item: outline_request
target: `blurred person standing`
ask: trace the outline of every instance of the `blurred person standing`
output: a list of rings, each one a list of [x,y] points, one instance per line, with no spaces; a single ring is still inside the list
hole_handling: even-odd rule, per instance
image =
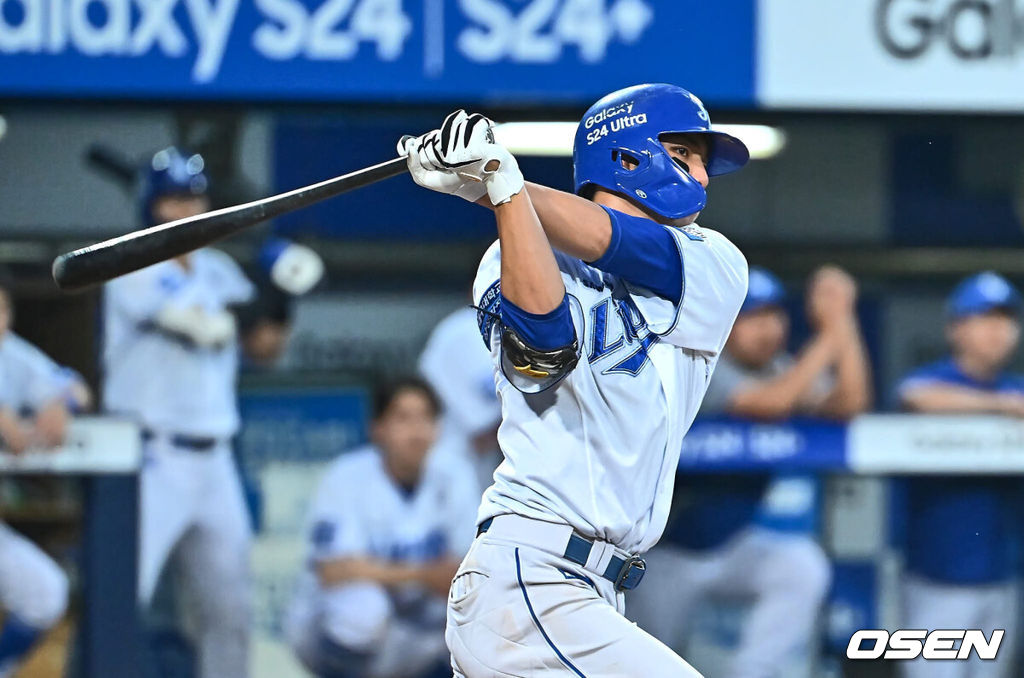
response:
[[[427,462],[428,454],[437,454],[440,400],[424,379],[406,378],[378,386],[374,395],[370,445],[342,455],[326,472],[309,513],[310,556],[287,617],[284,631],[298,658],[315,675],[333,678],[417,678],[451,676],[444,636],[446,601],[450,582],[474,537],[479,492],[469,478],[451,467]]]
[[[1006,629],[997,660],[983,661],[973,654],[969,661],[902,661],[903,674],[909,678],[1003,677],[1012,675],[1017,634],[1019,586],[1016,577],[1016,559],[1022,545],[1020,530],[1020,479],[1016,477],[961,475],[954,477],[931,476],[906,479],[905,575],[903,583],[904,629],[983,629],[987,636],[994,629]],[[1008,373],[1005,369],[1019,343],[1022,304],[1019,292],[1004,278],[989,270],[966,279],[955,288],[946,304],[946,337],[952,352],[947,358],[910,372],[898,385],[897,396],[902,409],[913,412],[943,414],[1000,414],[1024,419],[1024,376]]]
[[[446,316],[433,330],[420,357],[419,371],[435,390],[442,402],[441,437],[445,442],[438,449],[451,453],[436,462],[444,464],[469,464],[481,492],[491,484],[493,473],[502,459],[497,440],[497,430],[501,420],[501,407],[497,396],[494,372],[490,354],[485,344],[481,341],[477,310],[467,305]]]
[[[11,281],[6,272],[0,271],[0,449],[18,455],[30,448],[53,448],[63,443],[69,416],[66,399],[71,391],[67,373],[38,349],[11,331],[12,318]],[[0,678],[12,676],[44,634],[56,624],[64,614],[68,599],[68,578],[59,566],[37,546],[4,524],[0,522],[0,606],[5,614],[0,633]],[[79,383],[75,396],[88,396]]]
[[[265,305],[265,299],[229,255],[212,249],[201,249],[117,279],[107,284],[104,297],[104,410],[136,420],[142,429],[144,458],[140,482],[140,542],[138,591],[141,606],[148,608],[164,567],[173,558],[189,588],[195,611],[198,675],[202,678],[246,678],[250,629],[250,522],[231,445],[240,423],[235,397],[240,345],[257,349],[254,361],[268,363],[283,346],[287,318],[280,319],[278,330],[267,332],[280,304]],[[158,152],[145,172],[141,213],[147,226],[197,215],[210,209],[202,157],[170,148]],[[271,242],[269,277],[276,286],[293,295],[307,291],[322,273],[322,262],[306,248]],[[240,327],[260,332],[256,339],[240,335]]]
[[[638,589],[630,603],[634,619],[662,641],[676,648],[685,643],[695,608],[702,600],[712,598],[752,600],[727,674],[727,678],[780,678],[793,660],[809,646],[831,575],[827,557],[812,535],[802,532],[781,531],[758,525],[756,520],[773,478],[767,474],[715,475],[679,473],[676,479],[672,513],[662,543],[649,554],[650,574],[663,584]],[[785,294],[781,281],[763,268],[751,267],[748,292],[710,384],[700,414],[726,414],[743,419],[779,422],[799,413],[845,420],[867,409],[871,401],[869,367],[855,314],[856,284],[844,271],[830,266],[819,269],[810,280],[806,307],[815,332],[796,357],[785,352],[790,323],[783,306]],[[807,501],[813,501],[814,492],[807,492]]]

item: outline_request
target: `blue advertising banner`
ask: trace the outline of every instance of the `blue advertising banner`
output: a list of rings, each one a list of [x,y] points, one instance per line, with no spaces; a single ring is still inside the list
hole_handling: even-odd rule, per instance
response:
[[[0,96],[285,101],[542,101],[546,103],[590,101],[609,90],[642,81],[670,81],[685,85],[713,104],[753,104],[754,0],[428,0],[3,0],[0,4]]]
[[[359,240],[444,241],[473,241],[487,243],[497,237],[493,213],[467,202],[417,187],[407,174],[276,218],[274,224],[276,232],[286,237],[300,238],[310,236]],[[359,116],[347,116],[344,120],[286,116],[279,116],[274,140],[274,191],[279,192],[310,184],[348,171],[378,163],[393,156],[396,141],[404,134],[420,134],[441,123],[443,117],[377,116],[372,121]],[[555,157],[523,157],[518,160],[523,173],[533,181],[564,190],[572,190],[572,165],[570,159]]]
[[[807,470],[847,469],[846,425],[810,419],[799,419],[776,423],[743,421],[725,418],[709,418],[696,421],[685,437],[679,463],[680,470],[720,472]]]
[[[343,452],[367,440],[366,424],[368,409],[365,391],[355,388],[326,388],[322,389],[274,388],[244,391],[238,399],[242,425],[238,440],[239,451],[247,468],[258,468],[268,461],[299,461],[303,462],[331,460]]]

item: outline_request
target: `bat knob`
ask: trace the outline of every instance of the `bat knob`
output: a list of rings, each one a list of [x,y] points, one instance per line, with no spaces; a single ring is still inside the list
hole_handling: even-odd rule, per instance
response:
[[[397,150],[400,156],[406,156],[408,153],[406,146],[407,143],[416,138],[411,135],[403,135],[400,139],[397,145]]]

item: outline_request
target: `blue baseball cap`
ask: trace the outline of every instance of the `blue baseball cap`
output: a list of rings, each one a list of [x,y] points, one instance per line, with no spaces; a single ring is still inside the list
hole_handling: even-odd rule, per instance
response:
[[[781,282],[775,275],[763,268],[757,266],[749,268],[748,291],[740,310],[740,314],[754,312],[770,306],[780,306],[785,302],[786,296],[785,290]]]
[[[970,277],[960,282],[948,298],[946,308],[947,317],[951,320],[958,320],[968,316],[985,313],[997,309],[1004,309],[1016,314],[1020,314],[1022,302],[1019,291],[1003,277],[992,271],[986,271]]]

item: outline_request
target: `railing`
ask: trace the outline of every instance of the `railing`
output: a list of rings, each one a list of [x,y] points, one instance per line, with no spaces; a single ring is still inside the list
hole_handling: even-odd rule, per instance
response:
[[[28,450],[20,456],[0,451],[0,473],[11,474],[25,473],[38,474],[98,475],[133,473],[138,470],[141,459],[141,446],[138,428],[135,424],[121,420],[99,417],[83,417],[75,420],[70,424],[64,446],[54,450]]]
[[[798,419],[782,423],[758,423],[722,418],[697,420],[685,438],[679,464],[679,469],[694,472],[763,472],[785,470],[826,471],[865,474],[992,473],[1024,473],[1024,421],[994,416],[872,414],[859,417],[848,425],[809,419]]]

